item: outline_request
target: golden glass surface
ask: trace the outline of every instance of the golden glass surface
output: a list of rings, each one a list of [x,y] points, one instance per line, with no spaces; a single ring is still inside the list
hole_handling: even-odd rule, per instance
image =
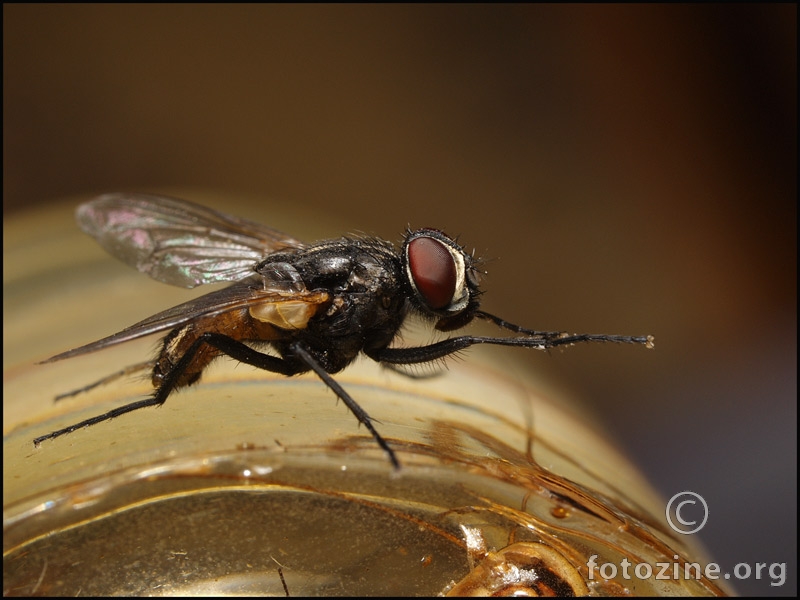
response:
[[[698,549],[666,527],[662,501],[633,467],[557,387],[537,379],[523,350],[472,348],[436,377],[413,379],[385,370],[365,358],[335,377],[366,410],[403,465],[396,472],[371,436],[313,374],[286,379],[221,358],[196,386],[171,396],[163,407],[144,409],[33,447],[32,438],[142,397],[150,391],[149,380],[126,378],[54,404],[53,397],[150,357],[155,337],[54,364],[33,364],[58,352],[102,337],[188,298],[191,293],[154,282],[106,256],[72,222],[71,203],[4,222],[4,592],[8,595],[243,595],[411,595],[539,592],[648,595],[719,594],[723,591],[707,578],[670,580],[589,577],[588,561],[616,563],[705,562]]]

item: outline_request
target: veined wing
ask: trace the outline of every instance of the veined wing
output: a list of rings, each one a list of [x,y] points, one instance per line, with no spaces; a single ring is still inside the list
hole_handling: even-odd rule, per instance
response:
[[[307,306],[306,314],[311,317],[318,306],[328,301],[331,296],[323,290],[309,291],[296,281],[284,280],[270,283],[268,277],[256,276],[222,289],[204,295],[166,310],[141,321],[117,333],[80,347],[55,355],[41,363],[48,363],[93,352],[159,332],[173,329],[200,317],[211,317],[242,308],[249,308],[254,311],[256,317],[271,323],[280,324],[273,315],[288,311],[290,319],[299,312],[298,307]],[[275,276],[286,276],[283,271],[275,270]]]
[[[120,260],[159,281],[180,287],[191,288],[204,284],[225,281],[238,281],[253,274],[253,267],[266,256],[277,251],[302,248],[304,244],[288,235],[255,222],[227,215],[187,201],[156,195],[115,193],[101,196],[77,207],[76,218],[82,230],[96,239],[105,250]]]

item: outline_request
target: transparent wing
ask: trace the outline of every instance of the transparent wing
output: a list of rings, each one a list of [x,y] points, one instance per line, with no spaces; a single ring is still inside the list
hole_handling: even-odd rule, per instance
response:
[[[202,317],[211,317],[242,308],[254,308],[262,311],[270,305],[305,304],[315,307],[328,301],[330,296],[326,291],[308,291],[295,277],[296,273],[292,267],[286,265],[287,269],[277,268],[267,276],[256,276],[173,307],[141,321],[119,332],[91,343],[57,355],[41,362],[48,363],[89,353],[176,327]]]
[[[252,274],[254,265],[268,255],[279,250],[302,248],[304,244],[288,235],[258,223],[224,214],[187,201],[153,195],[116,193],[101,196],[77,207],[76,218],[82,230],[96,239],[105,250],[120,260],[159,281],[180,287],[191,288],[204,284],[225,281],[238,281]]]

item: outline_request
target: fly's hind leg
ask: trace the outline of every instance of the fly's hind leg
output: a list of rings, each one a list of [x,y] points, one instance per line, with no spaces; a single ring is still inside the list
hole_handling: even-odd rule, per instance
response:
[[[236,359],[263,369],[289,375],[297,373],[298,369],[290,365],[285,360],[258,352],[242,343],[222,334],[206,333],[199,336],[186,350],[175,363],[173,367],[162,376],[161,383],[151,397],[127,404],[91,418],[33,439],[35,447],[47,439],[53,439],[73,432],[84,427],[88,427],[143,408],[162,405],[173,391],[185,386],[181,381],[182,376],[191,365],[202,345],[207,344],[220,350]],[[78,391],[89,389],[109,380],[112,380],[129,370],[125,369]],[[132,368],[151,363],[141,363],[130,368]]]
[[[165,398],[176,385],[182,372],[189,366],[195,353],[203,343],[208,344],[231,357],[239,361],[264,370],[290,376],[311,370],[341,399],[361,424],[365,426],[378,444],[387,454],[395,469],[400,469],[400,464],[394,452],[372,424],[372,419],[344,389],[325,370],[316,358],[299,342],[292,343],[291,347],[295,360],[291,360],[262,353],[237,340],[223,334],[208,332],[200,336],[193,343],[171,371],[164,376],[163,382],[156,395],[157,397],[163,393]]]
[[[143,371],[151,371],[155,365],[155,361],[147,361],[132,365],[98,380],[90,384],[74,390],[57,395],[53,400],[58,401],[63,399],[72,397],[89,391],[95,388],[112,382],[118,379]]]
[[[291,345],[295,357],[291,361],[284,358],[262,353],[231,337],[213,332],[206,332],[195,339],[170,370],[163,374],[161,382],[153,396],[119,407],[108,412],[34,439],[34,445],[37,446],[43,441],[56,438],[81,428],[90,426],[142,408],[162,405],[173,391],[185,385],[180,383],[182,376],[191,365],[199,349],[204,345],[208,345],[239,361],[261,369],[289,376],[310,370],[314,371],[322,380],[346,405],[356,417],[369,431],[377,443],[388,455],[393,466],[398,469],[399,463],[394,453],[372,424],[372,420],[347,392],[327,373],[314,356],[305,349],[299,342]]]

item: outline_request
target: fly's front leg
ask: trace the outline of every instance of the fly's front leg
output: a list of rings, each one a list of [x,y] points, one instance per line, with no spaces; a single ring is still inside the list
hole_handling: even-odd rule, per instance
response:
[[[458,352],[478,343],[482,343],[480,338],[469,336],[460,336],[425,346],[398,348],[387,348],[365,351],[368,356],[376,361],[393,368],[393,365],[407,365],[425,363],[441,359]],[[495,338],[499,340],[504,338]]]
[[[424,380],[439,377],[442,373],[441,369],[432,370],[427,372],[422,372],[410,371],[400,366],[402,365],[385,362],[381,364],[381,366],[393,372],[413,380]]]
[[[443,358],[474,345],[483,344],[544,349],[587,342],[635,343],[651,346],[652,340],[651,336],[643,337],[620,336],[587,334],[571,334],[544,332],[539,334],[522,337],[511,337],[459,336],[425,346],[401,348],[385,348],[366,352],[373,360],[390,365],[397,365],[423,363]]]

